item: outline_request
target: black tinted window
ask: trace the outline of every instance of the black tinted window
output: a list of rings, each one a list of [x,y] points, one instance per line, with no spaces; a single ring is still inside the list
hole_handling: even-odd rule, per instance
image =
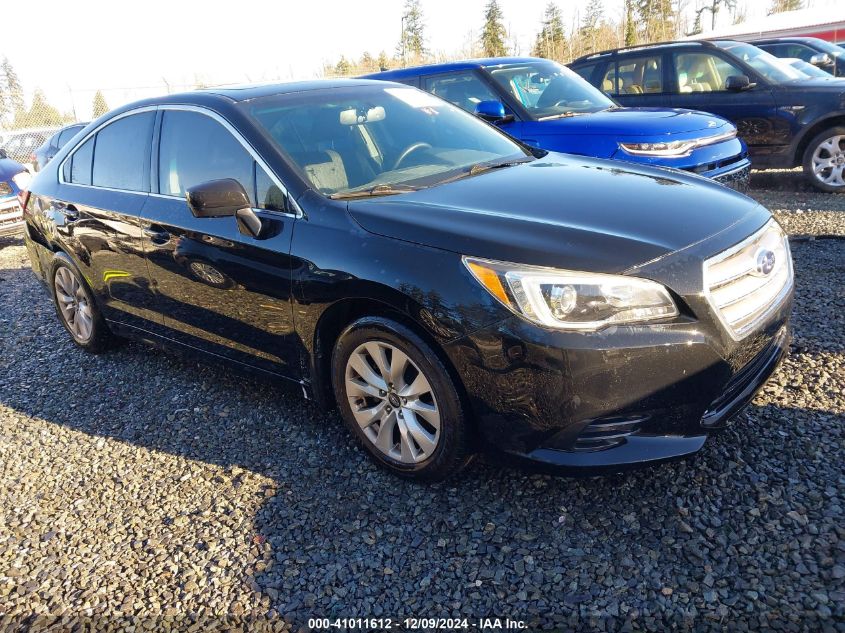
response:
[[[256,186],[257,198],[256,203],[259,208],[280,211],[286,211],[286,199],[281,189],[275,184],[267,173],[260,166],[256,165]]]
[[[154,112],[145,112],[120,119],[108,125],[96,134],[96,140],[92,181],[93,185],[133,191],[146,191],[146,177],[148,173],[148,160]]]
[[[91,181],[92,161],[94,145],[94,137],[89,139],[76,150],[69,161],[71,165],[70,172],[70,182],[78,184],[83,184],[90,185]]]
[[[162,194],[183,196],[187,188],[209,181],[226,178],[238,180],[249,194],[253,197],[253,160],[251,156],[229,131],[211,117],[195,112],[165,111],[162,122],[159,155],[159,189]]]
[[[581,66],[572,69],[580,76],[588,81],[590,81],[593,72],[597,64],[589,64]]]

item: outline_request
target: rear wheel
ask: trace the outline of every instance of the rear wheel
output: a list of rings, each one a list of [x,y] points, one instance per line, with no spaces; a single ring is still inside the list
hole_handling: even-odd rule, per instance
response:
[[[826,192],[836,193],[845,192],[845,127],[832,127],[813,138],[805,151],[803,162],[803,167],[805,175],[816,188]]]
[[[363,318],[350,325],[340,336],[334,350],[332,365],[333,384],[339,408],[347,426],[376,462],[396,474],[416,479],[439,480],[457,474],[471,459],[467,425],[461,401],[452,378],[433,350],[411,330],[393,321],[382,318]]]
[[[52,290],[57,313],[60,320],[76,345],[90,353],[100,353],[115,344],[115,338],[111,333],[101,315],[90,290],[77,271],[67,263],[59,259],[54,265],[52,277]]]

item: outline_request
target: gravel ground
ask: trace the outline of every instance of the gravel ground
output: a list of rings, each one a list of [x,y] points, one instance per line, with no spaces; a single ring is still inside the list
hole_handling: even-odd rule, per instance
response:
[[[0,241],[0,630],[45,616],[33,626],[87,624],[185,628],[198,618],[204,628],[257,627],[298,630],[312,617],[470,617],[495,616],[524,620],[531,628],[634,629],[845,631],[845,432],[845,241],[800,241],[793,246],[798,281],[792,354],[746,412],[691,460],[612,477],[568,479],[497,466],[489,456],[451,484],[424,486],[403,482],[376,469],[353,445],[337,418],[256,379],[233,376],[223,368],[184,361],[133,343],[99,358],[77,351],[59,324],[44,291],[29,270],[21,241]],[[754,195],[776,212],[792,234],[845,234],[845,197],[772,188],[769,174],[756,174]]]

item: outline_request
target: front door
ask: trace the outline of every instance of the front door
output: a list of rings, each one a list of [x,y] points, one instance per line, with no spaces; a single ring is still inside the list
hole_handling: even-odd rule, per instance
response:
[[[790,144],[791,138],[791,117],[778,109],[771,87],[760,78],[751,77],[752,82],[759,80],[755,87],[742,91],[730,91],[725,89],[726,81],[729,76],[747,75],[747,71],[717,52],[705,51],[673,51],[673,90],[672,103],[674,107],[693,109],[716,114],[733,122],[737,127],[739,136],[745,141],[752,156],[769,154]]]
[[[151,281],[165,328],[164,335],[186,345],[251,366],[293,378],[300,376],[300,363],[294,337],[291,296],[291,271],[289,251],[295,218],[287,209],[287,199],[280,188],[230,128],[212,114],[195,110],[164,109],[162,113],[157,148],[156,187],[141,215]],[[235,217],[197,218],[191,213],[184,192],[196,184],[228,177],[239,181],[253,200],[253,205],[267,227],[266,236],[259,240],[239,233]]]

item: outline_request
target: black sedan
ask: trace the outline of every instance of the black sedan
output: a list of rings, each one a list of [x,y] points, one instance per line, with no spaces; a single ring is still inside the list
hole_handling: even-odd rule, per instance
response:
[[[739,411],[772,372],[787,348],[793,277],[788,241],[767,210],[745,197],[697,176],[670,170],[555,154],[522,146],[490,125],[431,95],[399,84],[358,80],[221,89],[165,97],[127,105],[86,128],[34,179],[25,205],[26,241],[33,267],[52,292],[59,318],[79,348],[102,352],[119,337],[134,338],[257,372],[339,410],[346,424],[377,463],[403,476],[434,479],[457,473],[484,444],[546,465],[574,469],[618,468],[680,457],[699,450],[710,432]]]

